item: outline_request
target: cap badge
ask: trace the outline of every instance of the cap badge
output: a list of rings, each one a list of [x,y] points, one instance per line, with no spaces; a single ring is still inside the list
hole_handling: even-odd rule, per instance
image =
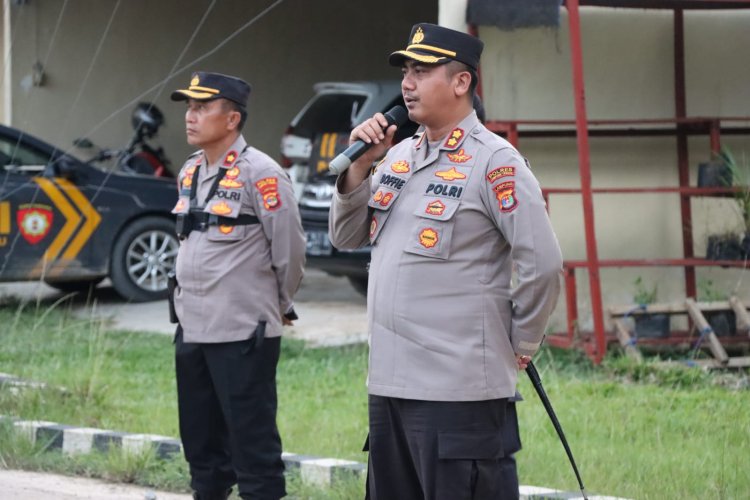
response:
[[[196,74],[191,80],[190,85],[193,86],[198,86],[200,82],[200,80],[198,76]]]
[[[424,35],[423,31],[421,27],[418,27],[412,39],[412,44],[417,44],[421,43],[424,39]]]

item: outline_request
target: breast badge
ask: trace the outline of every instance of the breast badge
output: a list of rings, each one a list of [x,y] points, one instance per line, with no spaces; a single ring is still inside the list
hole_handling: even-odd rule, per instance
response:
[[[435,177],[436,176],[446,181],[450,181],[466,179],[466,175],[462,173],[457,171],[455,167],[453,167],[449,170],[445,171],[439,171],[435,173]]]
[[[235,179],[239,176],[240,172],[239,168],[235,166],[227,170],[227,171],[224,176],[227,179]]]
[[[518,200],[515,191],[515,183],[511,181],[509,182],[505,182],[500,184],[494,188],[501,212],[512,212],[518,205]]]
[[[234,226],[226,225],[219,225],[218,228],[221,233],[226,235],[232,233],[234,229]]]
[[[493,183],[499,179],[506,177],[510,177],[515,176],[515,167],[511,166],[502,166],[494,169],[490,171],[487,175],[487,180],[491,183]]]
[[[438,233],[434,229],[430,228],[424,228],[419,234],[419,240],[420,244],[426,248],[432,248],[438,243],[439,239]]]
[[[219,182],[219,186],[223,188],[232,189],[236,189],[240,188],[244,186],[244,182],[238,181],[232,178],[224,178]]]
[[[466,154],[464,149],[462,148],[455,153],[448,153],[447,156],[451,162],[456,163],[465,163],[473,157]]]
[[[214,204],[211,208],[210,212],[217,215],[224,216],[230,214],[232,211],[232,209],[226,202],[222,201]]]
[[[439,216],[443,214],[446,208],[445,204],[438,200],[430,201],[425,209],[425,213],[432,215]]]
[[[406,173],[410,171],[409,163],[403,160],[401,160],[396,162],[391,165],[391,170],[396,173]]]
[[[175,206],[171,212],[178,213],[185,209],[187,204],[185,198],[181,197],[177,202]]]

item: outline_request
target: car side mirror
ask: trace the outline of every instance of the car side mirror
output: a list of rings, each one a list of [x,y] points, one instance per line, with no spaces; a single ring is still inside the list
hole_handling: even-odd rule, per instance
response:
[[[60,177],[71,180],[75,178],[77,170],[75,162],[69,156],[60,156],[49,163],[44,171],[47,176]]]

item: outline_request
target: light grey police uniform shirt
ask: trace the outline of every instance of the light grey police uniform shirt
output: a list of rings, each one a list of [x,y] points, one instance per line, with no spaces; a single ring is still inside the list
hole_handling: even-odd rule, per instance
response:
[[[508,142],[486,129],[472,112],[429,153],[423,132],[392,147],[371,176],[349,194],[336,190],[331,211],[329,236],[336,248],[354,248],[373,244],[368,287],[368,317],[370,340],[368,386],[369,394],[401,398],[442,401],[472,401],[514,396],[518,372],[514,354],[533,355],[541,345],[548,320],[559,295],[562,257],[538,183],[522,157]],[[515,263],[517,286],[511,288],[511,274]]]
[[[179,198],[173,213],[186,213],[190,205],[189,195],[195,172],[195,166],[199,162],[197,193],[193,205],[214,214],[235,219],[240,214],[256,215],[260,224],[229,226],[210,226],[206,232],[194,231],[181,242],[176,263],[176,274],[179,285],[175,295],[175,306],[185,342],[213,343],[244,340],[250,337],[261,319],[267,322],[265,336],[276,337],[282,334],[281,315],[293,308],[293,297],[301,282],[305,260],[305,239],[291,182],[280,166],[267,155],[247,145],[241,134],[216,164],[206,166],[202,151],[192,155],[182,168],[178,177]],[[227,171],[215,195],[205,205],[205,200],[217,175],[221,175]]]

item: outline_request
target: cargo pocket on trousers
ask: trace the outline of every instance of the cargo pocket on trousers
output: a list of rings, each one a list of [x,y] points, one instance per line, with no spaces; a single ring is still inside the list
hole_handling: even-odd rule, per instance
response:
[[[498,432],[447,431],[438,433],[438,483],[443,478],[449,478],[445,484],[438,484],[438,491],[449,491],[449,495],[444,498],[469,498],[473,499],[494,498],[501,493],[502,481],[500,459],[504,456],[502,435]]]

